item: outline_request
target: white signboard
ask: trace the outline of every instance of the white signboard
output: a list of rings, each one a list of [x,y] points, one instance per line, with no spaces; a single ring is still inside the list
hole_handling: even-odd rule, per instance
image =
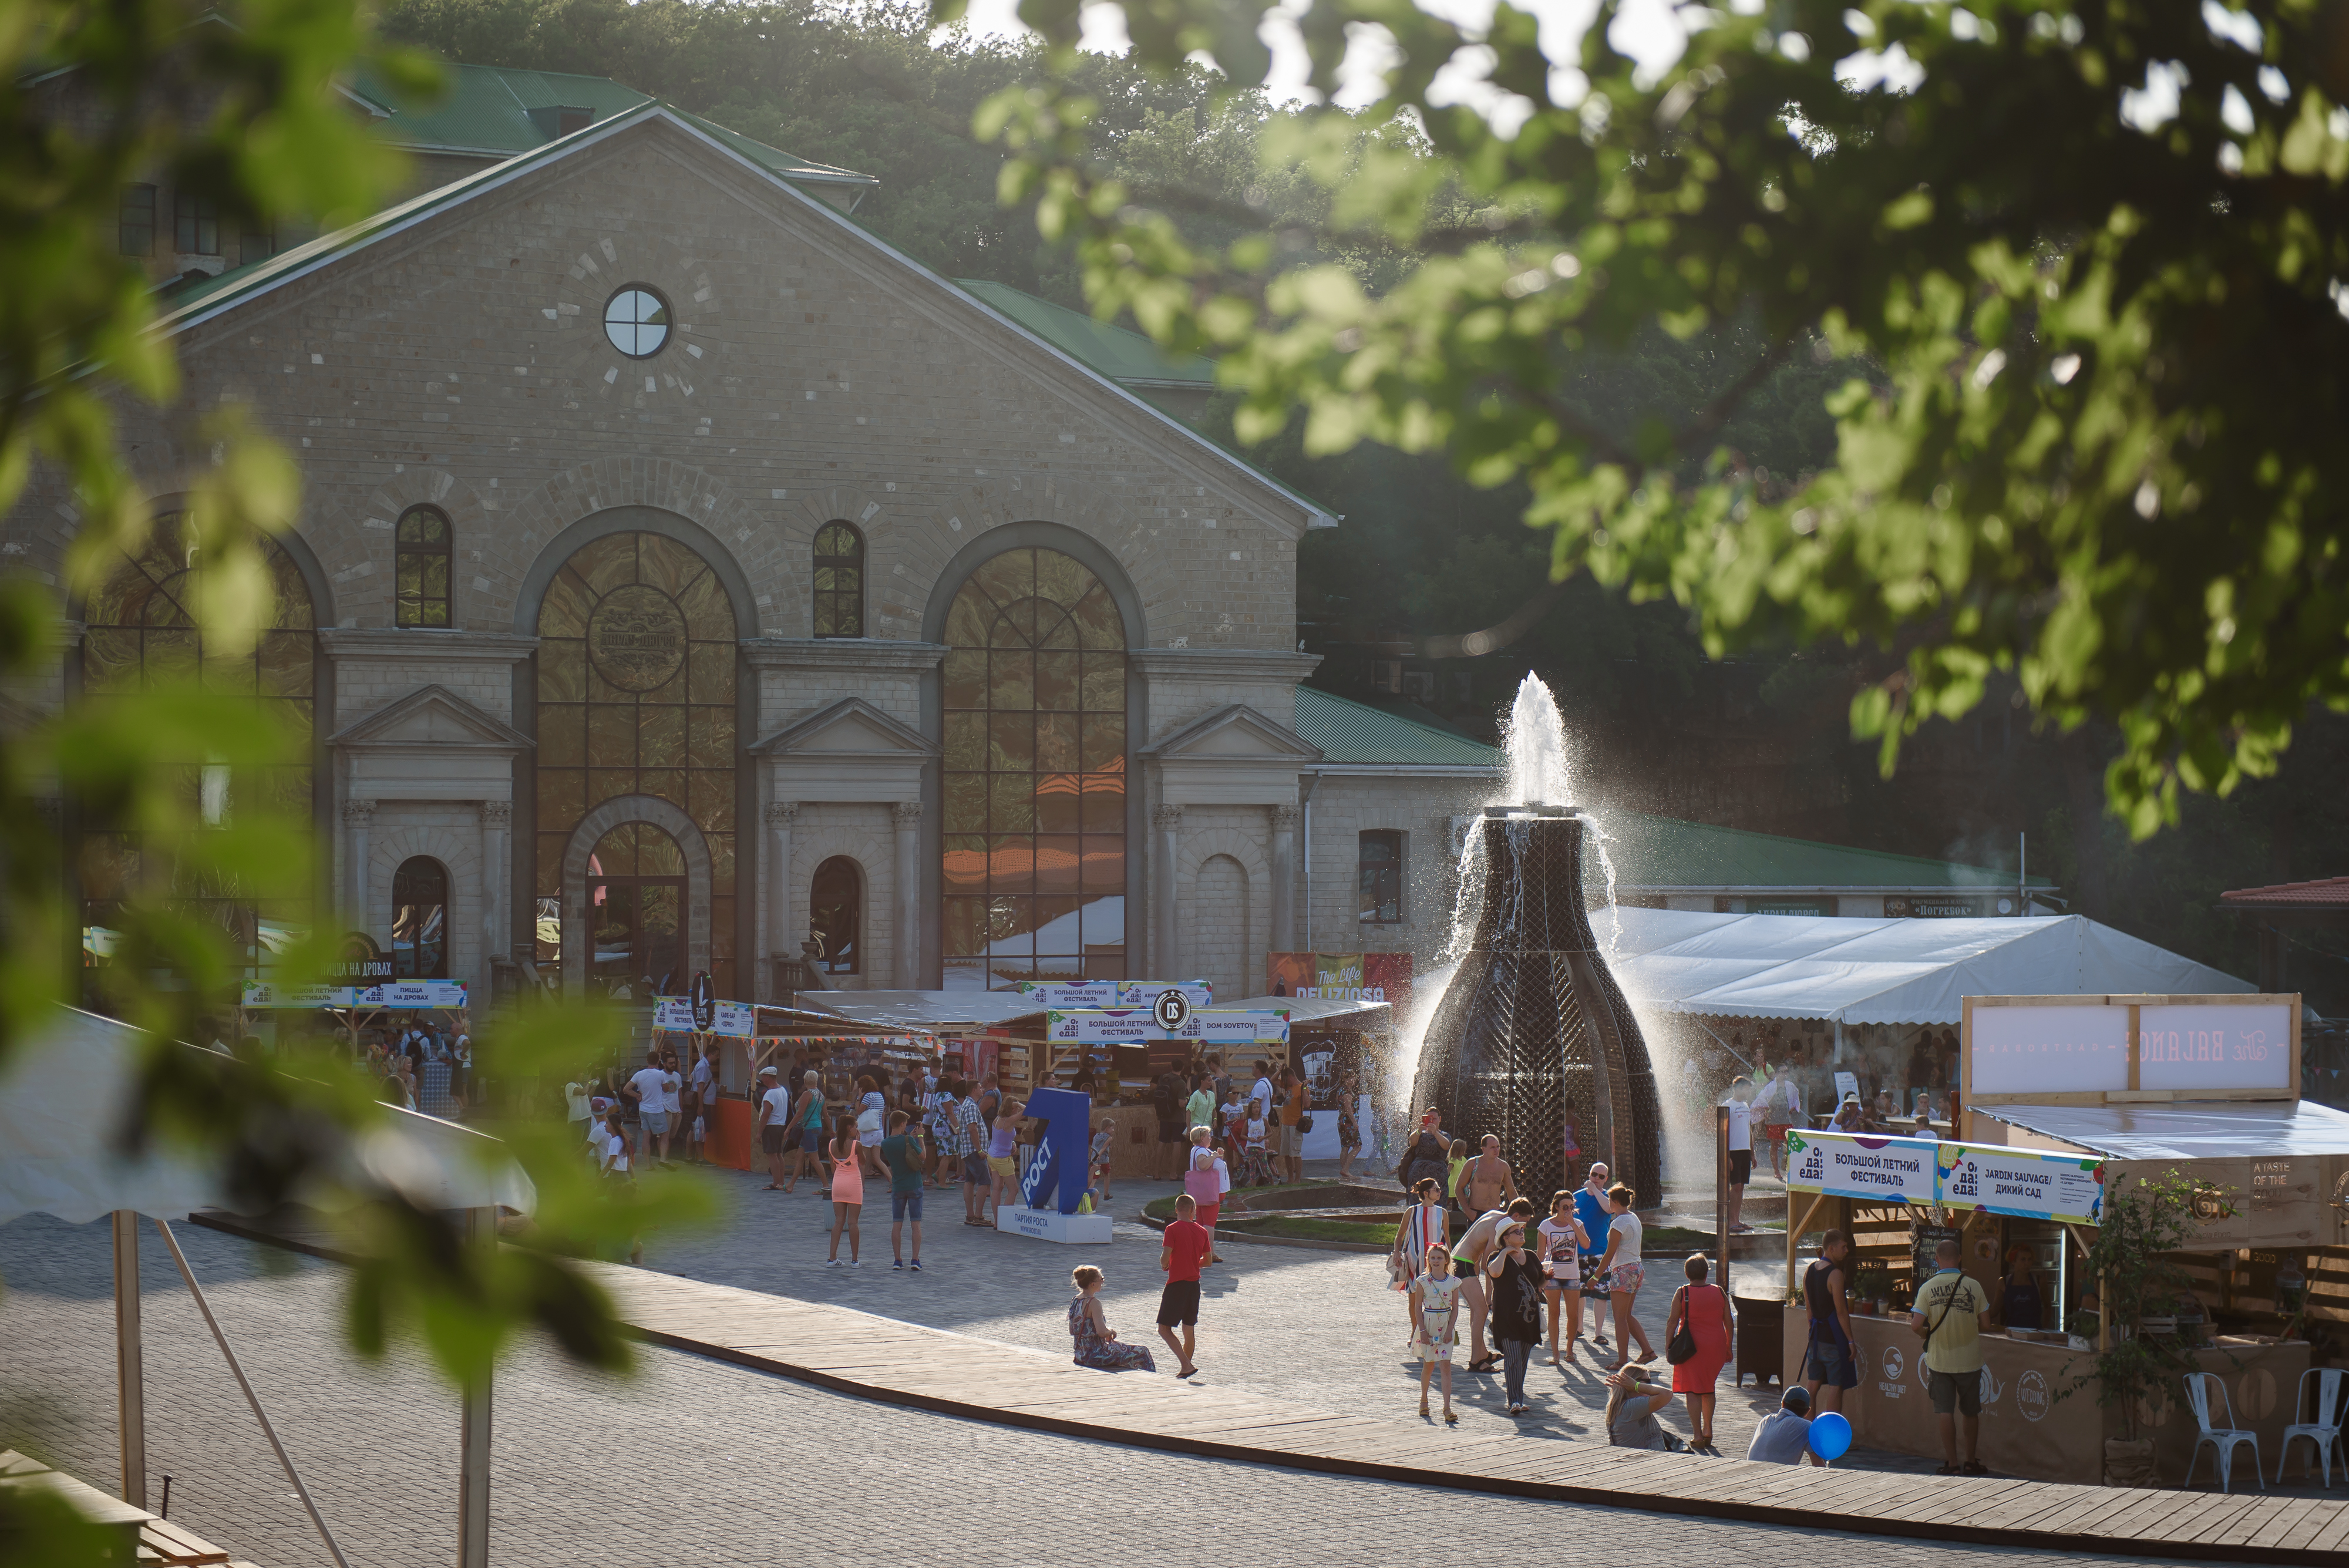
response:
[[[265,982],[248,982],[243,986],[241,1005],[249,1008],[293,1008],[350,1007],[394,1010],[463,1009],[470,1005],[466,982],[451,981],[422,981],[364,986],[289,986]]]
[[[1022,982],[1018,989],[1044,1011],[1061,1011],[1112,1009],[1121,1005],[1119,994],[1122,983],[1112,980],[1079,983]]]
[[[2002,1215],[2090,1224],[2100,1224],[2103,1190],[2100,1159],[2001,1147],[1951,1143],[1936,1145],[1939,1170],[1938,1200],[1946,1207],[1982,1210]]]
[[[1876,1202],[1902,1202],[1928,1205],[1935,1201],[1935,1141],[1788,1129],[1786,1188]]]
[[[755,1009],[752,1004],[730,1002],[716,1002],[712,1026],[707,1033],[717,1036],[751,1038],[756,1033]],[[696,1028],[689,997],[656,997],[654,1026],[657,1030],[695,1032]]]
[[[1130,1044],[1173,1041],[1207,1044],[1238,1044],[1288,1042],[1289,1025],[1286,1013],[1271,1010],[1195,1011],[1179,1029],[1171,1033],[1160,1028],[1150,1008],[1143,1008],[1048,1012],[1046,1040],[1055,1043]]]
[[[2126,1090],[2128,1086],[2127,1013],[2126,1007],[2103,1005],[1976,1006],[1969,1010],[1967,1049],[1970,1063],[1969,1091],[1976,1096]]]
[[[2189,1091],[2238,1088],[2291,1090],[2291,1014],[2287,1003],[2255,1002],[2243,1004],[2204,1003],[2140,1007],[2138,1049],[2140,1088]]]
[[[1169,990],[1180,991],[1194,1012],[1210,1009],[1213,1005],[1212,986],[1206,980],[1176,981],[1123,981],[1115,982],[1116,993],[1115,1000],[1104,1006],[1150,1008],[1160,992]]]

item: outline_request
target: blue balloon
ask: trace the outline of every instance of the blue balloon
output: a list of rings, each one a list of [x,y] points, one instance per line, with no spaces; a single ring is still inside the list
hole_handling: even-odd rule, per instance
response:
[[[1812,1419],[1808,1431],[1808,1444],[1812,1452],[1824,1460],[1831,1462],[1847,1452],[1852,1445],[1853,1432],[1848,1419],[1839,1412],[1828,1411]]]

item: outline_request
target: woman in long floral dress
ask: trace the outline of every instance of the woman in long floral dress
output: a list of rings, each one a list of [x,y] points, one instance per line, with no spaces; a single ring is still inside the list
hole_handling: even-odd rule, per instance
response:
[[[1071,1279],[1079,1293],[1069,1306],[1069,1327],[1075,1343],[1075,1365],[1108,1371],[1141,1370],[1155,1372],[1154,1358],[1147,1348],[1121,1344],[1108,1325],[1099,1298],[1104,1281],[1101,1270],[1092,1265],[1081,1265],[1072,1271]]]

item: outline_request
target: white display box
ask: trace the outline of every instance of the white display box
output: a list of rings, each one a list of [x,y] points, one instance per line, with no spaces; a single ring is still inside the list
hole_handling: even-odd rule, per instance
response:
[[[1002,1206],[996,1210],[996,1224],[999,1231],[1064,1244],[1109,1244],[1113,1239],[1113,1218],[1099,1213],[1062,1214],[1055,1210],[1036,1210],[1026,1207]]]

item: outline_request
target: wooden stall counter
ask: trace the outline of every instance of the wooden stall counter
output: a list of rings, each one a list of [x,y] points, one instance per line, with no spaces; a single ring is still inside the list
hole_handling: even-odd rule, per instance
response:
[[[2093,1385],[2066,1395],[2094,1366],[2094,1353],[1984,1334],[1979,1457],[1995,1473],[2078,1484],[2101,1484],[2104,1438],[2123,1436],[2121,1411],[2099,1409]],[[1844,1395],[1842,1406],[1859,1444],[1937,1459],[1943,1453],[1922,1357],[1922,1341],[1904,1315],[1852,1318],[1861,1382]],[[2311,1365],[2307,1343],[2210,1347],[2196,1353],[2200,1366],[2224,1381],[2239,1425],[2257,1432],[2263,1471],[2272,1473],[2302,1372]],[[2157,1472],[2163,1485],[2178,1485],[2185,1476],[2198,1428],[2181,1386],[2171,1389],[2140,1430],[2154,1438]],[[1783,1338],[1788,1381],[1800,1382],[1811,1374],[1802,1367],[1807,1315],[1790,1308]],[[2211,1479],[2207,1455],[2197,1476],[2198,1488]]]

